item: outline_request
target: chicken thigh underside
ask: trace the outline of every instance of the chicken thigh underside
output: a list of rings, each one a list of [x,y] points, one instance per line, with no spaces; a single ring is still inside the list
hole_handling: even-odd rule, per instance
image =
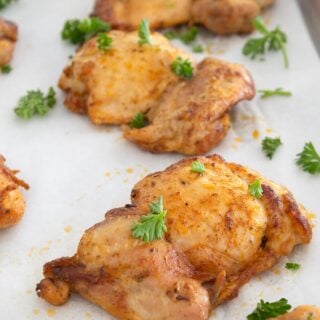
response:
[[[25,202],[22,194],[18,187],[22,187],[28,190],[29,186],[25,182],[19,179],[15,176],[18,171],[14,171],[10,169],[4,165],[5,160],[0,154],[0,229],[7,228],[12,226],[19,222],[23,215],[25,210]]]
[[[53,305],[61,305],[68,300],[70,292],[76,292],[104,309],[120,319],[141,320],[182,319],[208,319],[212,308],[235,297],[238,293],[239,288],[255,275],[272,267],[281,257],[289,254],[296,245],[309,243],[312,233],[305,209],[296,202],[288,190],[264,178],[257,173],[242,166],[226,162],[218,155],[196,158],[204,163],[206,170],[201,174],[190,171],[193,159],[183,160],[161,172],[151,174],[136,184],[132,192],[132,204],[108,212],[104,221],[87,230],[81,240],[76,254],[70,258],[63,258],[47,263],[44,267],[44,278],[37,286],[37,294]],[[131,236],[132,225],[148,212],[148,205],[159,197],[163,197],[164,207],[167,211],[166,219],[167,231],[163,239],[146,243]],[[261,199],[255,198],[248,193],[248,184],[257,179],[262,182],[263,194]]]
[[[0,18],[0,67],[6,65],[11,61],[13,54],[18,35],[18,30],[17,26],[13,23],[4,19]]]
[[[155,29],[174,26],[187,23],[194,23],[203,25],[207,28],[215,33],[223,35],[238,33],[247,33],[253,30],[251,20],[261,14],[262,9],[272,4],[276,0],[147,0],[96,0],[93,15],[109,22],[115,29],[133,30],[137,29],[142,19],[147,19],[150,23],[151,28]]]

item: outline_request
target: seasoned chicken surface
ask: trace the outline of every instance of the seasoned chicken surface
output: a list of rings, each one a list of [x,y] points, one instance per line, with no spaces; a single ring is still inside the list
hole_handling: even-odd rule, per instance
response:
[[[194,23],[201,24],[215,33],[225,35],[236,33],[247,33],[254,30],[250,21],[261,14],[262,9],[272,4],[276,0],[175,0],[96,0],[96,2],[93,14],[110,23],[114,28],[130,30],[136,29],[142,19],[148,19],[153,29],[178,25],[184,23]]]
[[[4,19],[0,18],[0,67],[1,67],[7,64],[11,61],[13,54],[18,35],[18,30],[17,26],[13,23]]]
[[[218,155],[196,158],[205,165],[206,171],[200,174],[190,171],[194,159],[183,160],[161,172],[151,174],[136,184],[132,192],[132,204],[122,208],[112,210],[106,214],[105,220],[86,231],[80,242],[77,252],[73,257],[60,259],[47,263],[44,267],[44,278],[37,286],[37,294],[50,303],[56,305],[61,305],[68,300],[70,292],[76,292],[104,309],[120,319],[145,320],[180,319],[208,319],[211,310],[216,306],[235,297],[239,289],[243,285],[253,276],[270,268],[283,256],[289,255],[296,245],[310,243],[312,232],[306,210],[296,202],[288,190],[264,178],[254,171],[242,166],[226,162]],[[134,223],[139,221],[139,217],[148,213],[148,205],[158,199],[159,195],[163,197],[164,207],[167,211],[166,220],[167,231],[163,239],[146,242],[133,238],[131,229]],[[262,182],[263,194],[259,200],[249,193],[248,185],[258,179]]]
[[[253,97],[255,93],[253,81],[244,67],[215,59],[207,58],[196,66],[192,58],[173,46],[160,33],[153,33],[152,38],[152,45],[138,45],[139,40],[136,32],[127,33],[120,31],[113,31],[108,34],[113,39],[112,48],[107,52],[101,52],[97,47],[97,42],[96,38],[90,40],[81,47],[72,62],[64,71],[59,82],[59,87],[67,93],[65,104],[70,110],[81,113],[87,113],[90,119],[96,124],[129,124],[137,113],[145,113],[150,125],[139,129],[134,129],[129,126],[123,126],[124,137],[135,143],[141,147],[152,152],[178,152],[186,154],[201,154],[207,152],[221,141],[227,133],[229,128],[229,110],[239,102]],[[171,69],[171,65],[179,57],[190,60],[194,67],[194,75],[191,80],[180,79]]]
[[[137,113],[147,111],[152,103],[159,98],[167,87],[179,81],[170,68],[173,61],[179,56],[192,59],[180,50],[172,46],[168,40],[160,34],[156,33],[152,34],[152,45],[140,46],[137,32],[126,33],[121,31],[113,31],[108,34],[113,40],[112,49],[105,53],[101,52],[97,47],[96,38],[90,40],[81,47],[71,63],[64,71],[59,82],[59,87],[67,93],[65,104],[71,110],[82,113],[86,113],[95,124],[121,124],[130,122]]]
[[[292,311],[276,318],[274,319],[281,320],[320,320],[320,310],[318,307],[307,305],[303,305],[305,306],[300,306],[296,308]]]
[[[24,181],[20,180],[15,176],[18,171],[11,170],[4,165],[5,160],[0,154],[0,229],[8,228],[14,225],[19,222],[23,215],[25,210],[25,202],[22,194],[18,187],[22,187],[28,189],[29,187]]]
[[[148,19],[151,27],[153,29],[168,27],[185,23],[190,19],[190,16],[192,0],[119,0],[98,0],[96,2],[93,14],[110,23],[114,28],[118,29],[133,30],[137,29],[142,19]]]
[[[140,129],[133,129],[128,126],[124,128],[124,136],[141,147],[153,152],[179,152],[185,154],[200,154],[208,152],[224,138],[229,128],[229,110],[241,100],[251,99],[254,95],[254,87],[253,82],[249,74],[242,66],[228,63],[215,59],[207,58],[197,66],[196,75],[190,80],[181,81],[169,87],[159,101],[155,102],[147,114],[149,125]]]

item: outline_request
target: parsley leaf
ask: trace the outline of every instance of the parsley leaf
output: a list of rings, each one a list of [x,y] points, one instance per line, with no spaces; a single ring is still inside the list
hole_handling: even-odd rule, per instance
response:
[[[148,121],[144,113],[138,112],[131,121],[130,123],[130,127],[133,128],[139,129],[145,127],[148,123]]]
[[[195,53],[202,53],[204,50],[203,46],[200,44],[195,44],[194,46],[193,44],[192,51]]]
[[[181,57],[177,57],[175,61],[171,64],[171,70],[178,76],[185,79],[189,79],[192,78],[193,74],[193,67],[189,59],[185,59],[185,60]]]
[[[265,137],[263,141],[262,142],[262,149],[267,157],[271,160],[273,157],[278,148],[282,145],[281,139],[279,138],[277,138]]]
[[[17,0],[0,0],[0,10],[3,9],[13,2]]]
[[[146,215],[142,216],[138,222],[133,224],[131,229],[133,237],[139,239],[143,240],[144,242],[148,242],[159,239],[162,239],[167,229],[165,222],[166,212],[163,207],[163,200],[161,195],[156,202],[154,202],[149,205],[150,212]]]
[[[253,25],[257,31],[258,31],[262,34],[262,38],[254,38],[250,39],[246,42],[242,51],[244,55],[248,56],[252,59],[254,59],[258,56],[264,55],[266,51],[281,51],[282,53],[285,67],[287,68],[289,65],[288,57],[285,45],[287,41],[287,37],[285,33],[278,27],[271,31],[267,30],[261,19],[258,17],[253,20]]]
[[[292,263],[288,262],[290,263],[286,263],[285,268],[289,270],[293,270],[295,271],[299,269],[300,269],[301,265],[296,263]]]
[[[29,119],[35,115],[44,115],[48,113],[53,107],[56,103],[55,91],[51,86],[46,96],[40,90],[36,90],[28,91],[27,94],[19,99],[17,106],[14,110],[17,116],[24,119]]]
[[[205,171],[205,167],[203,163],[201,161],[197,160],[193,162],[191,166],[191,172],[200,173],[204,173]]]
[[[82,20],[75,19],[73,20],[69,20],[65,22],[64,27],[61,33],[62,39],[70,42],[73,44],[80,44],[86,41],[90,38],[96,35],[101,32],[105,32],[110,31],[111,28],[109,24],[103,21],[98,18],[86,18]]]
[[[114,40],[105,33],[99,33],[97,38],[98,48],[100,51],[104,53],[108,51],[111,47],[111,45],[113,41]]]
[[[1,73],[4,74],[8,74],[12,71],[12,67],[9,65],[5,65],[1,67]]]
[[[138,34],[140,39],[139,41],[139,45],[150,44],[151,44],[151,36],[150,31],[149,24],[148,20],[144,19],[145,20],[142,20],[139,26]]]
[[[257,91],[261,94],[261,98],[264,99],[275,96],[284,96],[288,97],[293,95],[292,94],[290,91],[285,91],[281,88],[277,88],[274,90],[261,90]]]
[[[309,313],[306,320],[313,320],[313,314],[311,313]]]
[[[255,181],[249,184],[248,189],[249,187],[249,192],[253,197],[258,198],[258,199],[262,197],[263,193],[263,188],[262,190],[261,182],[259,180],[255,180]]]
[[[304,148],[302,152],[297,155],[296,163],[299,166],[305,171],[311,174],[315,174],[320,173],[320,156],[311,142],[304,144]]]
[[[278,301],[274,302],[265,302],[262,300],[258,303],[256,308],[251,314],[247,316],[247,320],[265,320],[271,318],[273,318],[286,313],[291,309],[291,305],[289,305],[287,299],[283,298]]]
[[[193,26],[189,28],[189,29],[184,32],[180,33],[179,38],[183,43],[188,44],[196,39],[198,35],[198,28],[194,26]]]

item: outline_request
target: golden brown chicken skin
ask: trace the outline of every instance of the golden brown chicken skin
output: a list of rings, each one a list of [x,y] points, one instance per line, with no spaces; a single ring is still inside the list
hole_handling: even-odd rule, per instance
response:
[[[63,258],[47,263],[44,267],[44,279],[37,285],[37,292],[39,296],[54,305],[60,305],[66,302],[70,292],[76,292],[120,319],[147,320],[174,319],[208,319],[211,310],[216,306],[235,297],[241,287],[252,277],[272,267],[283,256],[289,255],[296,245],[310,243],[312,233],[306,210],[296,202],[288,190],[268,180],[246,167],[226,162],[218,155],[196,158],[205,165],[206,171],[200,174],[191,171],[191,166],[195,158],[183,160],[161,172],[151,174],[136,184],[132,192],[132,204],[122,208],[112,210],[106,214],[105,220],[86,231],[80,242],[76,255],[70,258]],[[141,215],[147,214],[149,204],[157,200],[159,196],[163,197],[164,207],[167,211],[166,220],[167,232],[164,239],[148,242],[132,238],[131,228]],[[248,185],[257,179],[261,180],[263,195],[259,200],[248,192]]]
[[[155,29],[165,27],[175,26],[184,23],[194,23],[203,25],[210,30],[217,34],[226,35],[237,33],[247,33],[253,30],[251,20],[261,14],[262,9],[272,4],[276,0],[96,0],[95,6],[93,14],[110,23],[114,28],[118,29],[133,30],[137,29],[139,24],[142,19],[149,19],[151,28]]]
[[[108,34],[113,40],[111,49],[104,53],[98,49],[96,37],[92,39],[81,47],[69,66],[64,71],[59,82],[59,87],[67,93],[65,104],[70,110],[82,113],[88,113],[89,118],[96,124],[122,124],[130,122],[137,113],[147,111],[152,103],[160,97],[168,86],[178,81],[178,79],[169,67],[178,56],[193,59],[172,45],[169,41],[159,33],[152,34],[152,45],[139,45],[139,38],[137,32],[112,31]]]
[[[13,226],[19,222],[23,215],[25,210],[25,202],[22,194],[18,187],[22,187],[28,190],[29,186],[25,182],[17,178],[15,174],[19,171],[11,170],[4,165],[5,160],[0,154],[0,229],[7,228]]]
[[[255,93],[253,81],[248,73],[242,66],[225,62],[215,59],[207,58],[198,65],[194,77],[190,80],[183,80],[169,87],[159,101],[155,102],[147,114],[149,125],[140,129],[133,129],[128,126],[124,127],[124,137],[135,143],[139,146],[152,152],[177,152],[191,155],[207,153],[224,138],[229,128],[229,110],[240,101],[252,99]]]
[[[148,19],[151,28],[155,29],[173,26],[185,23],[190,19],[190,16],[192,0],[125,0],[98,0],[95,4],[93,15],[97,16],[102,19],[110,23],[115,29],[136,30],[143,19]]]
[[[292,311],[276,318],[274,319],[281,320],[320,320],[320,308],[314,306],[308,305],[304,305],[296,308]]]
[[[12,58],[14,50],[18,35],[18,30],[17,26],[13,23],[4,19],[0,18],[0,67],[9,64]]]

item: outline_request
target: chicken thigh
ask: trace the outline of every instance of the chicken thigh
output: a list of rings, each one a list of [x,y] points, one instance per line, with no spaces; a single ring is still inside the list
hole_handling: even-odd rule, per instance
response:
[[[147,111],[152,103],[159,98],[167,87],[177,82],[177,78],[170,68],[171,63],[179,56],[192,59],[180,50],[171,45],[169,41],[159,33],[152,34],[152,45],[140,46],[137,32],[128,33],[120,31],[113,31],[108,34],[113,40],[111,49],[107,52],[102,52],[98,49],[96,38],[91,39],[81,47],[69,66],[64,71],[59,82],[59,87],[67,93],[65,103],[68,108],[75,112],[86,113],[95,124],[121,124],[130,122],[137,113]]]
[[[179,152],[185,154],[200,154],[208,152],[224,138],[230,128],[228,111],[240,101],[251,99],[255,93],[253,82],[249,74],[242,66],[221,61],[215,59],[207,58],[198,65],[195,75],[191,80],[183,80],[169,87],[158,102],[154,103],[147,114],[148,124],[145,128],[135,129],[128,126],[124,127],[124,137],[132,141],[141,147],[153,152]]]
[[[304,305],[296,308],[292,311],[285,314],[274,319],[279,320],[320,320],[320,309],[317,307],[308,305]]]
[[[149,19],[152,29],[174,26],[184,23],[192,23],[201,24],[210,30],[217,34],[225,35],[237,33],[246,33],[251,32],[253,28],[251,23],[253,19],[261,14],[262,9],[272,4],[276,0],[175,0],[96,0],[93,15],[109,22],[114,28],[119,29],[133,30],[137,28],[142,19]]]
[[[0,154],[0,229],[8,228],[14,225],[19,222],[23,215],[25,210],[25,202],[22,194],[19,188],[20,186],[26,189],[30,188],[25,182],[19,179],[15,176],[18,171],[14,171],[10,169],[4,165],[5,160]]]
[[[218,305],[235,297],[239,289],[252,277],[272,267],[283,256],[289,255],[296,245],[310,243],[312,232],[306,210],[296,202],[288,190],[266,179],[257,173],[243,166],[225,162],[219,155],[210,156],[183,160],[161,172],[151,174],[136,184],[132,192],[132,203],[123,208],[115,209],[106,214],[105,220],[86,231],[80,242],[76,255],[70,258],[63,258],[47,263],[44,267],[44,278],[37,286],[37,292],[39,296],[54,305],[61,305],[68,300],[70,292],[75,291],[120,319],[143,320],[181,319],[208,319],[211,310]],[[140,217],[148,213],[148,205],[162,195],[165,211],[166,233],[162,239],[146,242],[133,237],[132,229]],[[261,182],[263,193],[261,198],[256,198],[249,193],[249,184],[257,179]],[[206,170],[202,173],[195,173],[191,169],[194,160],[202,162]]]
[[[0,67],[6,65],[11,61],[13,54],[18,35],[18,30],[17,26],[13,23],[4,19],[0,18]]]

